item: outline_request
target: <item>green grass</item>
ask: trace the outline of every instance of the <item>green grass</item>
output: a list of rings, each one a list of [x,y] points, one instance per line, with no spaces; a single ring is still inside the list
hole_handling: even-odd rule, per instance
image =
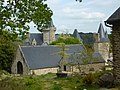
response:
[[[8,86],[2,86],[0,84],[0,90],[9,90],[7,89],[12,90],[81,90],[85,89],[90,90],[99,90],[99,87],[96,85],[91,86],[85,85],[82,83],[82,77],[78,76],[74,77],[58,78],[57,79],[56,74],[49,73],[49,74],[38,76],[28,76],[14,77],[2,80],[1,82],[0,80],[0,83],[4,83],[4,85],[7,85],[5,84],[9,83]]]

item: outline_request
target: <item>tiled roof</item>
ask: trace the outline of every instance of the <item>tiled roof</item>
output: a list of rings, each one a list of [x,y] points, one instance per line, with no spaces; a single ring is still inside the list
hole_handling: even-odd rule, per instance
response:
[[[80,36],[76,28],[73,33],[73,37],[76,38],[77,38],[81,41],[83,41]]]
[[[43,42],[43,34],[39,33],[30,33],[30,41],[31,43],[33,39],[35,39],[37,43],[37,45],[41,45]]]
[[[60,56],[56,53],[60,51],[58,47],[57,46],[53,46],[49,45],[51,46],[33,46],[35,47],[31,46],[21,46],[22,53],[23,53],[28,65],[30,68],[31,69],[45,68],[50,67],[55,67],[59,65],[60,57]],[[66,47],[69,47],[69,50],[67,52],[70,54],[75,53],[73,52],[79,51],[83,52],[84,50],[83,46],[79,45],[71,45]]]
[[[98,32],[100,36],[100,42],[109,42],[109,40],[108,36],[107,31],[105,33],[103,26],[101,22],[99,26]]]

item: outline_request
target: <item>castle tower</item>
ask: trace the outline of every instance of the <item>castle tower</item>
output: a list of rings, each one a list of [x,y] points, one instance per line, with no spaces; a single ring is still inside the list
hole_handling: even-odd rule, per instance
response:
[[[98,30],[98,31],[99,32],[94,34],[95,41],[94,46],[94,50],[95,52],[99,52],[106,62],[108,60],[109,56],[109,40],[108,36],[107,31],[105,33],[103,26],[101,22]]]
[[[49,44],[55,40],[55,34],[56,28],[53,24],[53,21],[51,20],[48,26],[48,28],[46,28],[43,32],[43,42]]]

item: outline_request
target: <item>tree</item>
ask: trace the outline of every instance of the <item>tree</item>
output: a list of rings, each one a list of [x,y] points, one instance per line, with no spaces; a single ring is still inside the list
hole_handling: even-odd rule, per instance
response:
[[[78,69],[80,74],[83,72],[86,72],[83,70],[82,69],[83,64],[85,66],[87,65],[88,68],[90,63],[91,65],[93,61],[97,60],[97,58],[93,57],[93,53],[90,48],[89,50],[88,48],[88,51],[85,47],[85,51],[82,52],[78,51],[77,51],[70,56],[70,61],[71,59],[70,65],[74,66]],[[85,69],[86,67],[83,68]]]
[[[48,8],[47,4],[44,4],[44,2],[46,0],[0,0],[0,13],[1,11],[0,16],[0,35],[4,34],[1,32],[6,31],[8,31],[13,34],[17,35],[22,36],[24,36],[29,29],[30,29],[28,23],[33,22],[37,25],[37,28],[40,32],[43,28],[47,27],[47,25],[50,21],[51,20],[52,12],[49,7]],[[15,37],[14,37],[15,39],[17,38]],[[21,38],[24,39],[23,37]]]
[[[78,40],[80,39],[76,38],[75,38],[69,35],[67,35],[61,34],[57,40],[52,42],[51,45],[56,45],[60,43],[63,43],[67,45],[72,44],[81,44],[82,42]]]
[[[60,73],[63,69],[64,65],[66,65],[68,63],[67,60],[68,55],[66,51],[68,50],[68,49],[64,43],[59,43],[57,47],[61,50],[60,51],[56,53],[60,56],[60,63],[59,67],[60,65],[60,71],[59,69]]]
[[[5,39],[6,38],[1,37],[0,40],[0,68],[1,70],[5,70],[9,72],[11,72],[11,66],[13,61],[15,50],[15,46],[13,42],[12,44],[12,42]]]

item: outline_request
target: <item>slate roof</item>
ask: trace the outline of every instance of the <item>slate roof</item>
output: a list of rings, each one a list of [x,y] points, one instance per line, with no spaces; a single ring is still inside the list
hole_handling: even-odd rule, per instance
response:
[[[95,60],[91,63],[95,62],[94,63],[102,62],[106,62],[105,61],[99,52],[94,52],[93,55],[93,57],[97,59],[98,60]]]
[[[104,29],[102,23],[100,23],[99,27],[98,32],[100,35],[100,39],[104,39],[105,38],[105,34]]]
[[[114,23],[112,22],[120,21],[120,6],[109,18],[104,22],[106,22],[110,24]]]
[[[91,61],[87,62],[90,64],[95,63],[104,63],[105,61],[99,52],[94,52],[92,55],[92,59],[91,60],[89,59]],[[70,65],[71,63],[73,65],[79,62],[79,64],[85,64],[81,61],[83,60],[73,60],[77,57],[80,58],[82,57],[78,54],[77,53],[73,53],[69,58]],[[74,58],[74,56],[75,56],[75,57]],[[81,57],[79,57],[79,56],[80,56]],[[94,59],[94,60],[93,61],[93,59]]]
[[[101,22],[99,26],[98,32],[100,36],[100,42],[109,42],[109,40],[107,30],[105,33],[103,26]]]
[[[34,46],[36,47],[30,46],[21,46],[22,53],[23,53],[29,67],[31,69],[45,68],[50,67],[55,67],[59,65],[60,58],[58,54],[55,53],[59,52],[59,48],[55,46],[51,46],[51,45],[49,46]],[[70,55],[71,54],[77,51],[77,50],[82,51],[84,51],[84,48],[80,45],[72,45],[68,46],[69,48],[69,50],[67,51]]]
[[[80,36],[76,28],[73,33],[73,37],[76,38],[77,38],[81,41],[83,42],[83,41]]]
[[[31,43],[33,39],[35,39],[37,43],[37,45],[42,45],[43,43],[43,34],[39,33],[30,33],[30,41]]]

